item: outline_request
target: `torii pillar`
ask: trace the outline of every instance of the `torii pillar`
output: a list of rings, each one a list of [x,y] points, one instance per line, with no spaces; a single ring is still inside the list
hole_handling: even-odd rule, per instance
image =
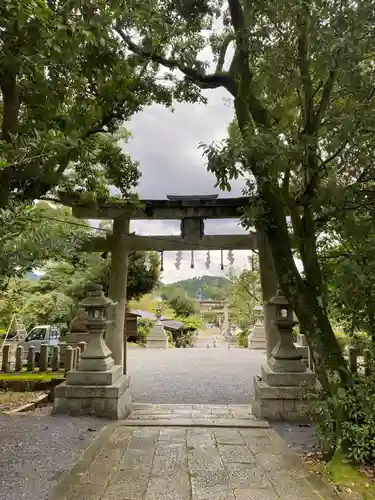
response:
[[[258,249],[259,255],[260,273],[262,292],[264,323],[266,338],[266,346],[267,358],[269,359],[279,339],[279,335],[276,326],[272,322],[275,318],[274,308],[268,305],[268,300],[276,295],[278,287],[278,281],[273,262],[271,251],[266,234],[258,232]]]
[[[124,329],[127,287],[128,259],[127,238],[129,233],[130,223],[130,219],[125,216],[119,216],[113,220],[113,234],[111,250],[111,258],[109,288],[108,296],[116,303],[113,310],[115,320],[108,330],[106,336],[106,343],[111,352],[114,359],[115,365],[123,365],[123,374],[127,374],[127,340],[124,336]]]

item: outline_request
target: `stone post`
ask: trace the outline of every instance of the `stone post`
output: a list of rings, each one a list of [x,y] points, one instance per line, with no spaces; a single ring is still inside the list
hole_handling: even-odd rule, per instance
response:
[[[10,363],[9,364],[10,349],[10,345],[8,344],[4,344],[3,347],[2,351],[1,368],[3,372],[8,372]]]
[[[74,352],[72,346],[67,346],[66,349],[64,359],[64,368],[65,374],[73,370],[74,362]]]
[[[227,338],[231,333],[229,330],[229,312],[228,305],[225,301],[223,308],[224,313],[223,322],[223,329],[224,337]]]
[[[295,346],[297,350],[301,355],[306,365],[309,366],[309,360],[308,362],[309,356],[309,348],[306,337],[304,334],[300,333],[297,336],[297,342],[295,342]]]
[[[109,291],[109,297],[117,304],[113,306],[112,315],[114,322],[110,325],[106,334],[106,342],[110,350],[113,354],[115,364],[123,366],[123,373],[127,374],[127,342],[124,336],[125,311],[126,303],[127,280],[128,264],[127,237],[129,233],[130,219],[123,216],[114,219],[113,226],[113,235],[111,241],[111,261]]]
[[[160,321],[161,315],[161,306],[158,304],[155,314],[157,318],[147,338],[146,345],[147,348],[151,348],[168,349],[168,337],[163,326]]]
[[[255,324],[248,336],[248,348],[253,349],[266,349],[266,340],[264,324],[263,319],[263,306],[255,306],[254,310],[255,312]]]
[[[39,370],[40,371],[47,371],[48,369],[48,360],[49,348],[48,344],[42,344],[40,348]]]
[[[35,346],[32,346],[32,345],[28,347],[27,360],[27,371],[34,371],[35,369]]]
[[[81,356],[85,349],[87,345],[88,344],[84,341],[80,341],[78,344],[78,346],[80,350],[80,356]]]
[[[309,417],[303,413],[306,408],[306,398],[308,390],[314,390],[316,382],[315,375],[303,362],[301,354],[297,351],[293,342],[292,330],[294,325],[293,312],[285,297],[278,291],[277,295],[268,302],[269,306],[274,308],[274,325],[277,329],[279,337],[278,341],[267,364],[262,367],[262,377],[254,377],[254,389],[253,412],[256,417],[263,419],[293,421],[302,421]]]
[[[24,352],[23,346],[18,346],[16,350],[16,358],[15,367],[15,371],[21,371],[23,367],[23,350]]]
[[[274,320],[274,308],[269,305],[268,302],[277,292],[278,280],[274,268],[272,256],[267,237],[265,233],[258,232],[258,246],[260,270],[261,284],[262,289],[263,309],[264,323],[266,339],[266,344],[267,358],[270,358],[273,350],[277,343],[278,339],[278,334],[277,329],[273,322]]]
[[[10,371],[10,345],[8,344],[4,344],[2,348],[2,361],[1,368],[3,372],[7,372]]]
[[[52,352],[51,367],[52,371],[58,371],[60,367],[60,350],[59,346],[53,346],[52,348]]]
[[[105,342],[104,337],[107,326],[111,323],[107,319],[109,312],[109,308],[114,306],[113,302],[104,295],[102,287],[98,285],[81,304],[87,311],[88,316],[87,325],[89,333],[87,345],[81,355],[77,368],[67,373],[66,381],[56,387],[55,392],[54,413],[59,413],[83,415],[89,415],[113,419],[123,419],[131,412],[130,378],[123,374],[123,366],[115,364],[112,354]]]

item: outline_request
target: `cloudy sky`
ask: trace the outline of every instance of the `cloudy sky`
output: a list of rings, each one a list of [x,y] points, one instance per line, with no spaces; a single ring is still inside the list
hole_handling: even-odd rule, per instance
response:
[[[206,171],[205,162],[201,150],[197,148],[201,142],[206,143],[225,138],[227,127],[233,116],[233,110],[227,93],[222,89],[207,91],[208,105],[190,104],[176,104],[174,113],[161,106],[153,106],[134,117],[128,127],[132,133],[132,137],[124,148],[132,157],[140,162],[142,177],[138,188],[141,199],[165,199],[167,194],[182,195],[219,193],[220,197],[241,196],[243,181],[234,182],[231,193],[223,192],[214,187],[215,177]],[[211,266],[208,272],[205,266],[206,252],[195,252],[195,268],[190,270],[190,252],[185,252],[179,272],[174,265],[176,254],[169,252],[164,255],[164,272],[161,280],[168,282],[204,274],[221,275],[227,271],[220,271],[220,251],[211,251]],[[179,235],[179,221],[134,221],[131,228],[140,234],[171,235]],[[218,234],[245,233],[236,220],[218,220],[205,222],[205,234]],[[239,269],[246,267],[248,252],[235,250],[235,267]],[[224,264],[227,264],[225,251]]]

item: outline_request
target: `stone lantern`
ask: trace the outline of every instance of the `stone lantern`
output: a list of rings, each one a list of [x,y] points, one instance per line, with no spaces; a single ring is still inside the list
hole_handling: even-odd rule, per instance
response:
[[[81,356],[81,358],[76,371],[105,371],[111,369],[114,365],[114,361],[111,353],[104,340],[104,336],[107,327],[112,321],[107,320],[108,314],[108,307],[116,305],[113,301],[105,296],[103,292],[102,287],[99,285],[94,287],[88,297],[79,305],[87,311],[87,319],[86,323],[89,334],[87,347]]]
[[[272,354],[269,360],[269,366],[276,372],[306,372],[306,367],[302,360],[302,356],[297,350],[293,341],[293,327],[295,323],[293,314],[293,310],[289,303],[279,290],[278,290],[277,294],[269,300],[268,305],[275,307],[275,318],[272,322],[277,328],[279,336],[278,342],[272,352]]]
[[[155,314],[156,320],[152,327],[150,332],[147,338],[146,347],[151,348],[168,349],[168,337],[163,326],[161,322],[162,312],[162,306],[160,302],[158,302],[155,308]]]
[[[277,294],[268,301],[268,307],[273,308],[273,324],[276,328],[279,338],[267,364],[263,365],[261,371],[261,377],[254,377],[254,387],[253,412],[255,416],[261,419],[293,421],[302,421],[309,418],[305,412],[307,392],[315,388],[316,380],[315,375],[303,362],[301,355],[294,346],[292,330],[294,325],[293,310],[287,300],[279,289]]]
[[[155,315],[157,319],[156,323],[159,324],[160,324],[160,320],[162,316],[162,307],[160,303],[158,303],[155,308]]]
[[[95,286],[88,296],[81,304],[87,312],[87,328],[89,333],[87,346],[83,353],[76,369],[68,372],[66,381],[55,388],[54,413],[60,413],[82,415],[90,415],[114,419],[123,419],[131,412],[130,377],[123,374],[123,365],[115,365],[111,352],[104,341],[104,335],[108,326],[113,322],[108,320],[108,308],[115,304],[105,296],[101,286]]]
[[[255,323],[248,336],[248,349],[266,349],[266,344],[265,329],[263,319],[263,307],[260,305],[254,307]]]

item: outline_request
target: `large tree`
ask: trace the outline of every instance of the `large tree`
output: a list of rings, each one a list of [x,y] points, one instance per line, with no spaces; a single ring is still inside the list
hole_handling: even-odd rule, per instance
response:
[[[75,201],[85,192],[91,201],[97,197],[105,198],[109,196],[108,184],[117,187],[126,199],[139,176],[138,166],[118,146],[117,139],[127,137],[126,131],[119,129],[120,124],[152,102],[170,105],[172,96],[185,98],[177,88],[175,93],[170,85],[156,79],[157,68],[150,63],[150,58],[145,60],[126,52],[114,28],[117,16],[125,16],[127,24],[148,22],[148,13],[142,3],[126,0],[93,2],[42,0],[3,0],[0,7],[0,208],[8,206],[10,201],[31,201],[49,193],[66,201]]]
[[[254,199],[243,219],[245,226],[254,226],[266,234],[281,288],[293,307],[305,332],[313,354],[321,383],[329,390],[328,373],[337,372],[345,386],[351,380],[348,371],[328,318],[324,282],[318,256],[318,238],[332,217],[361,203],[372,203],[375,112],[373,103],[375,84],[373,50],[375,38],[373,2],[366,0],[359,3],[336,0],[321,1],[317,0],[255,2],[247,0],[168,2],[155,1],[145,4],[154,17],[151,24],[129,28],[124,17],[119,18],[117,29],[127,48],[145,60],[150,57],[166,69],[166,77],[172,78],[182,74],[187,85],[206,89],[225,88],[233,98],[236,119],[229,138],[223,142],[206,148],[209,169],[216,174],[220,187],[230,189],[230,180],[243,174],[247,179],[245,192]],[[217,65],[211,72],[208,63],[200,59],[201,50],[210,44]],[[304,274],[300,275],[293,257],[293,245],[303,262]]]

